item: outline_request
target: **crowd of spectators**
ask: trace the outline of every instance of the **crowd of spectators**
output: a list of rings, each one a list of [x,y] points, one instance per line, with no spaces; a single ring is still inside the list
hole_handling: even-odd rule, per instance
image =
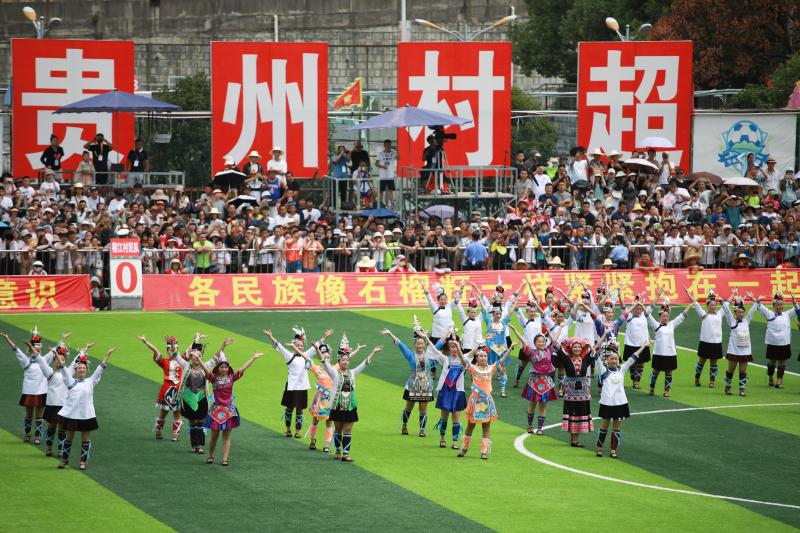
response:
[[[593,269],[706,267],[747,268],[795,265],[800,261],[798,181],[793,169],[777,170],[779,163],[770,158],[762,168],[751,157],[746,175],[759,185],[751,187],[728,186],[711,175],[689,177],[657,151],[631,155],[648,160],[659,170],[649,173],[631,171],[617,152],[602,154],[598,150],[545,160],[535,151],[515,154],[517,177],[513,192],[515,198],[503,213],[468,212],[453,220],[413,215],[405,219],[361,217],[356,213],[337,216],[319,192],[305,189],[287,168],[278,146],[265,165],[256,151],[245,168],[248,178],[240,190],[225,190],[210,183],[200,191],[185,191],[183,187],[144,190],[140,182],[121,190],[79,180],[67,181],[56,169],[46,168],[41,182],[4,173],[0,190],[0,217],[4,226],[0,247],[0,271],[4,274],[91,274],[99,284],[107,284],[107,251],[112,237],[140,238],[145,274],[349,271],[440,271],[468,269]],[[401,199],[392,197],[396,155],[389,142],[372,158],[359,143],[350,150],[339,148],[331,159],[331,174],[341,179],[379,168],[370,201],[378,196],[397,205]],[[337,193],[355,200],[365,190],[346,186]]]

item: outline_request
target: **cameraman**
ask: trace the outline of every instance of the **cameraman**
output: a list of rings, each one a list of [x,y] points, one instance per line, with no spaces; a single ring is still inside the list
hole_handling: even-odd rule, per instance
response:
[[[348,188],[348,179],[350,176],[350,170],[349,166],[350,160],[350,152],[342,145],[338,145],[336,154],[331,157],[331,170],[333,178],[337,180],[336,185],[339,196],[340,204],[343,205],[347,202]]]
[[[438,143],[435,136],[431,133],[426,139],[428,143],[423,152],[422,156],[424,163],[421,173],[421,178],[423,189],[428,182],[437,165]]]
[[[92,142],[87,142],[83,147],[92,154],[95,176],[95,184],[108,184],[108,156],[113,149],[113,145],[105,140],[103,133],[98,133]]]

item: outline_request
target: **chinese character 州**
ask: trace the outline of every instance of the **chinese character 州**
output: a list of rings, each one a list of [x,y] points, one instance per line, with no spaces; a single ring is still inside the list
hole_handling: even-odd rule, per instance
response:
[[[272,144],[286,147],[287,121],[303,125],[303,165],[307,167],[318,167],[318,79],[318,54],[304,53],[302,57],[302,90],[297,82],[286,83],[287,59],[272,59],[269,65],[271,69],[271,84],[258,80],[258,54],[245,54],[241,56],[242,70],[241,82],[228,82],[222,121],[229,124],[237,124],[241,109],[241,125],[239,138],[226,154],[238,163],[252,150],[259,124],[272,123]]]

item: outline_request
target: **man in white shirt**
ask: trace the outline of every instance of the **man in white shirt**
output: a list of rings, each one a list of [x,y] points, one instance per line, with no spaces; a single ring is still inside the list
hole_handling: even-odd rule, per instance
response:
[[[283,159],[283,152],[282,147],[276,146],[272,148],[272,153],[273,157],[270,160],[267,165],[267,172],[275,170],[280,178],[284,179],[288,169],[287,163],[285,159]]]
[[[10,195],[6,194],[5,188],[0,187],[0,208],[6,211],[10,210],[13,206],[13,201]]]
[[[666,248],[666,268],[680,268],[682,265],[682,247],[684,244],[684,239],[680,237],[677,225],[672,225],[668,234],[664,239],[664,245]]]
[[[90,190],[90,197],[86,198],[87,206],[91,211],[96,212],[100,204],[105,204],[105,199],[99,195],[99,191],[97,187],[92,187]]]
[[[550,176],[545,173],[543,165],[540,164],[536,166],[536,170],[531,178],[533,182],[533,191],[534,197],[538,199],[541,196],[545,194],[546,185],[552,183]]]
[[[115,192],[115,197],[109,202],[108,207],[110,213],[115,213],[125,209],[126,200],[124,199],[122,190],[118,189]]]
[[[377,154],[376,159],[376,165],[379,169],[379,192],[383,199],[384,205],[391,209],[393,208],[393,194],[395,190],[397,152],[391,147],[391,140],[384,140],[384,149]]]
[[[27,178],[23,178],[21,185],[18,189],[22,197],[26,199],[29,203],[33,199],[36,192],[34,188],[30,186],[30,180]]]
[[[774,157],[770,156],[766,162],[768,168],[759,170],[764,177],[763,190],[767,191],[771,190],[780,191],[780,184],[781,174],[775,169],[776,161]]]
[[[672,209],[674,216],[680,218],[682,215],[682,210],[684,203],[690,200],[691,196],[685,188],[679,187],[677,182],[673,180],[669,186],[669,191],[662,200],[662,206],[665,208]]]
[[[303,219],[307,222],[305,223],[311,222],[316,223],[321,217],[321,211],[315,208],[313,204],[313,200],[307,200],[304,208],[302,211]]]

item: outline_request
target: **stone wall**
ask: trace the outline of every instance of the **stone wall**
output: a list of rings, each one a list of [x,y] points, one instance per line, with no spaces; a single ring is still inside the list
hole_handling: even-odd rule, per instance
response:
[[[209,72],[209,42],[216,40],[273,41],[273,13],[279,16],[279,40],[284,41],[320,41],[329,43],[329,87],[332,92],[340,91],[357,76],[364,78],[365,90],[394,90],[396,86],[396,44],[399,39],[400,0],[257,0],[50,0],[46,2],[0,1],[0,85],[6,85],[10,71],[10,38],[35,36],[32,26],[22,15],[22,6],[29,5],[46,18],[61,17],[64,23],[50,34],[48,38],[117,39],[133,39],[136,44],[136,74],[141,90],[154,89],[169,86],[182,77],[199,72]],[[482,28],[509,14],[509,4],[486,0],[407,0],[407,19],[424,18],[453,30]],[[452,36],[411,23],[411,40],[454,40]],[[514,84],[532,90],[544,83],[559,81],[536,76],[524,77],[516,70]],[[479,38],[502,40],[508,38],[501,28],[486,33]],[[525,16],[525,3],[516,0],[516,14]]]

